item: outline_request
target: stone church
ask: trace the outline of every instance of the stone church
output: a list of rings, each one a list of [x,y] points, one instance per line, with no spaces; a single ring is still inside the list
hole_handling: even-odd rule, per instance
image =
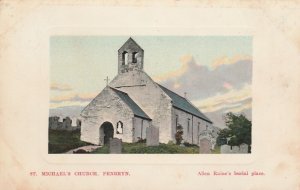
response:
[[[136,142],[140,139],[146,139],[146,128],[152,126],[159,128],[159,142],[164,143],[171,141],[176,142],[175,137],[176,133],[179,127],[183,132],[182,136],[184,141],[192,144],[199,144],[199,139],[200,133],[207,130],[212,127],[212,121],[202,113],[188,100],[172,91],[153,81],[143,70],[144,62],[144,50],[130,37],[118,51],[118,75],[81,111],[81,140],[94,144],[101,145],[106,144],[110,138],[118,138],[125,142]]]

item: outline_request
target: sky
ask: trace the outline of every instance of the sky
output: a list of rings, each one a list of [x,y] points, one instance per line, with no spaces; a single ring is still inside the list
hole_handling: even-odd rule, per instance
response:
[[[252,64],[252,36],[53,36],[50,39],[50,74],[51,82],[50,87],[51,91],[50,96],[50,109],[62,109],[72,106],[86,106],[106,85],[105,77],[109,77],[111,81],[117,74],[117,67],[118,49],[131,37],[144,49],[144,71],[155,81],[183,96],[186,91],[187,98],[213,121],[217,126],[224,127],[224,123],[222,117],[226,112],[243,113],[251,120],[252,101],[251,94]]]

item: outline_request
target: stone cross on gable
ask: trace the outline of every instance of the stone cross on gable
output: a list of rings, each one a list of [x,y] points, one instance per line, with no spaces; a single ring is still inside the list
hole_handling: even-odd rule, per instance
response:
[[[187,98],[187,92],[184,92],[184,98]]]
[[[103,79],[106,81],[106,85],[108,85],[110,79],[109,79],[107,75],[106,79]]]

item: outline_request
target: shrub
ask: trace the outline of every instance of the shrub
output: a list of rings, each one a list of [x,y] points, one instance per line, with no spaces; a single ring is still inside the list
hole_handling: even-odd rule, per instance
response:
[[[146,139],[141,139],[143,138],[138,137],[138,139],[137,143],[146,143]]]
[[[176,144],[178,145],[181,144],[182,139],[183,141],[182,134],[183,136],[183,131],[179,130],[178,130],[175,135]]]

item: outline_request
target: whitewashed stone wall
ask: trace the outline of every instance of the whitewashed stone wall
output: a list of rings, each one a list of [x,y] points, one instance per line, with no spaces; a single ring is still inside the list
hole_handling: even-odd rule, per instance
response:
[[[172,107],[171,100],[155,82],[144,72],[140,70],[135,70],[130,72],[122,73],[116,76],[109,85],[125,92],[141,107],[152,120],[152,125],[153,125],[159,128],[160,134],[159,140],[163,143],[166,143],[173,138],[171,134],[171,130],[172,120],[171,122],[172,114]]]
[[[149,120],[141,119],[143,118],[134,117],[133,122],[133,142],[137,142],[139,138],[144,139],[146,139],[146,129],[150,126],[151,122]]]
[[[172,115],[172,139],[175,143],[176,125],[176,114],[178,117],[178,124],[180,124],[183,128],[183,140],[189,143],[194,144],[198,144],[199,146],[199,135],[202,131],[206,130],[206,125],[208,130],[211,128],[212,128],[212,124],[206,121],[201,119],[181,110],[174,108],[172,110],[173,114]],[[189,119],[190,125],[188,131],[188,120]]]
[[[131,110],[110,87],[106,87],[83,111],[81,114],[81,140],[95,144],[100,144],[100,139],[99,130],[101,125],[105,122],[109,122],[113,125],[114,129],[114,137],[117,138],[122,139],[123,142],[132,142],[133,140],[132,132],[133,120],[134,115]],[[117,121],[122,121],[123,125],[123,134],[117,134],[116,131]]]

